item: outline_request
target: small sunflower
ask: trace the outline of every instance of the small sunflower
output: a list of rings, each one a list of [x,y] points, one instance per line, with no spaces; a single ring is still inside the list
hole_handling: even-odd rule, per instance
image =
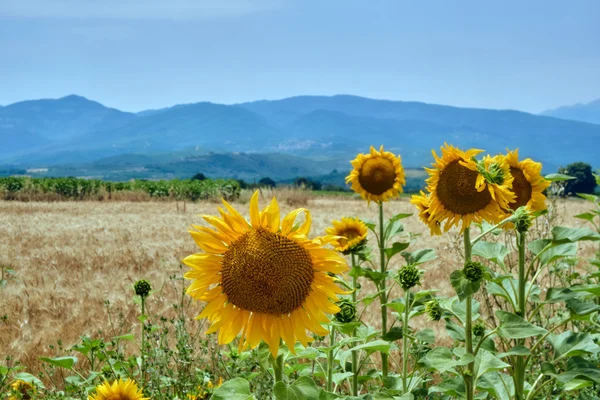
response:
[[[190,232],[194,240],[205,253],[190,255],[182,261],[192,269],[185,274],[185,278],[193,280],[186,292],[194,298],[208,303],[198,318],[208,318],[212,323],[207,333],[219,331],[218,340],[221,345],[233,341],[241,331],[240,350],[248,347],[254,348],[263,340],[267,343],[273,356],[277,355],[281,338],[292,352],[297,339],[306,347],[310,340],[306,333],[307,329],[319,335],[326,335],[329,331],[320,325],[330,321],[326,313],[335,314],[341,309],[334,303],[339,300],[336,294],[345,293],[336,283],[336,278],[329,275],[347,271],[348,267],[342,256],[324,246],[330,242],[331,238],[318,238],[311,240],[307,238],[311,223],[310,213],[304,209],[298,209],[291,212],[281,220],[278,204],[275,197],[263,211],[258,210],[258,190],[250,200],[250,222],[246,221],[233,207],[223,200],[226,211],[219,208],[221,217],[203,216],[204,220],[213,226],[216,230],[200,226],[193,226],[196,230]],[[295,225],[295,220],[302,211],[305,215],[305,222],[299,226]]]
[[[24,400],[30,400],[34,398],[36,393],[36,387],[32,383],[18,379],[11,384],[11,392],[14,394],[10,396],[9,395],[8,400],[15,400],[19,399]]]
[[[429,210],[431,221],[445,222],[444,227],[445,232],[462,221],[461,231],[470,226],[472,222],[480,222],[484,220],[492,222],[499,222],[503,214],[502,207],[507,207],[510,202],[514,200],[514,195],[510,190],[512,179],[508,165],[503,157],[487,157],[478,162],[474,157],[483,151],[476,149],[463,151],[445,143],[441,150],[441,158],[432,150],[435,161],[432,168],[425,168],[429,175],[427,180],[430,202]]]
[[[544,179],[541,175],[542,164],[534,161],[528,158],[519,162],[518,149],[513,151],[509,151],[506,157],[506,161],[510,168],[510,172],[514,179],[512,189],[516,196],[515,202],[510,204],[510,209],[513,211],[522,206],[529,208],[532,212],[546,210],[544,190],[549,187],[550,183]]]
[[[346,183],[352,183],[352,190],[361,195],[362,198],[368,201],[383,202],[395,197],[402,193],[403,187],[406,183],[404,170],[401,163],[401,158],[390,152],[385,152],[383,144],[378,152],[372,145],[369,154],[360,154],[351,162],[353,169],[346,178]]]
[[[107,381],[101,384],[96,387],[96,393],[88,396],[88,400],[150,400],[144,397],[141,389],[139,389],[135,381],[129,379],[124,381],[120,379],[115,381],[111,384]]]
[[[345,217],[339,221],[335,220],[331,222],[333,226],[326,229],[326,234],[337,237],[332,243],[336,250],[345,254],[349,254],[357,249],[366,242],[368,231],[367,227],[364,222],[357,218]]]
[[[430,212],[430,202],[431,204],[430,194],[426,194],[422,191],[420,191],[420,194],[412,196],[410,202],[418,208],[419,212],[419,217],[430,229],[430,235],[442,235],[440,223],[434,219]]]

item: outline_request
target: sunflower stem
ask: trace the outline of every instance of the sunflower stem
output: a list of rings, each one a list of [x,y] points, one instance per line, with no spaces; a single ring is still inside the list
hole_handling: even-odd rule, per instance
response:
[[[466,348],[466,352],[473,355],[472,328],[472,295],[468,295],[466,298],[466,315],[465,328]],[[473,400],[474,398],[473,376],[474,366],[474,362],[468,363],[467,369],[464,373],[463,377],[465,382],[466,394],[467,400]],[[464,231],[463,235],[465,255],[465,263],[471,262],[472,248],[472,244],[470,238],[470,229],[468,226]]]
[[[525,233],[517,232],[518,261],[519,265],[518,288],[519,292],[518,303],[518,314],[521,318],[526,319],[526,305],[525,290],[526,286],[525,265]],[[525,356],[517,356],[515,371],[515,394],[517,400],[524,400],[525,368]],[[517,345],[523,346],[525,341],[522,339],[518,339]]]
[[[331,324],[330,333],[330,341],[329,346],[330,348],[328,352],[328,366],[327,370],[328,374],[327,379],[327,391],[332,393],[333,389],[333,380],[334,358],[334,354],[335,332],[335,327]]]
[[[141,296],[141,314],[142,318],[141,329],[141,343],[140,366],[140,387],[144,388],[145,374],[145,368],[144,364],[145,352],[145,296]]]
[[[280,354],[275,358],[273,360],[273,365],[275,378],[275,382],[282,382],[283,380],[284,359],[284,355]]]
[[[358,396],[358,351],[353,349],[352,354],[352,371],[353,375],[352,380],[352,396]],[[352,294],[352,300],[356,308],[357,298],[357,276],[353,273],[352,285],[353,289]],[[355,254],[351,252],[351,261],[352,269],[356,268],[356,263]],[[353,337],[356,337],[357,328],[354,328],[352,333]]]
[[[385,304],[387,303],[386,282],[385,240],[384,233],[384,222],[383,202],[378,202],[379,210],[379,240],[380,262],[380,271],[383,276],[380,285],[381,296],[380,294],[382,327],[382,336],[387,333],[387,307]],[[382,362],[382,373],[384,380],[388,375],[388,356],[385,352],[381,352]]]
[[[403,327],[402,343],[403,345],[403,354],[402,352],[403,360],[402,381],[403,387],[403,394],[408,393],[407,381],[408,375],[408,341],[409,333],[408,329],[409,315],[410,290],[408,288],[405,292],[405,305]]]

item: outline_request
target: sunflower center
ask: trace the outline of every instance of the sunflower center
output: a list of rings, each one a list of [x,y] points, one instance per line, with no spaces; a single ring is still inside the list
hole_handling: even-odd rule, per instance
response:
[[[526,206],[531,198],[532,192],[532,187],[530,183],[526,178],[522,170],[518,168],[512,167],[510,169],[511,174],[514,178],[512,190],[516,195],[516,199],[514,203],[510,203],[510,209],[515,210],[521,206]]]
[[[368,192],[375,195],[380,195],[393,188],[396,178],[396,171],[391,161],[385,158],[379,157],[374,157],[365,161],[359,173],[358,180],[361,186]]]
[[[477,212],[483,209],[489,204],[492,199],[488,189],[478,192],[476,188],[476,182],[478,173],[460,164],[458,159],[451,162],[441,171],[437,187],[437,196],[446,209],[456,214],[465,215]]]
[[[355,239],[356,238],[361,237],[361,233],[358,230],[350,228],[340,232],[340,236],[344,237],[338,241],[342,244],[345,244]]]
[[[116,393],[112,393],[105,398],[105,400],[131,400],[128,395]]]
[[[313,264],[310,255],[307,250],[295,241],[260,227],[247,233],[231,244],[229,249],[224,255],[222,265],[222,287],[230,302],[239,308],[254,312],[280,315],[287,314],[300,307],[310,292],[314,274]]]

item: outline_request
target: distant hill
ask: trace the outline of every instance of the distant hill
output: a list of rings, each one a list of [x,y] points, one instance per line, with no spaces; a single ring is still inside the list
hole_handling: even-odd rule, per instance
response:
[[[560,166],[576,161],[588,162],[597,167],[597,150],[600,146],[600,125],[530,114],[518,111],[463,108],[415,102],[378,100],[346,95],[333,96],[302,96],[272,101],[261,101],[232,105],[205,103],[185,104],[137,113],[125,113],[78,96],[69,96],[54,100],[35,100],[12,104],[0,109],[0,163],[17,169],[67,165],[79,167],[103,159],[131,154],[160,154],[171,162],[175,162],[169,154],[191,148],[201,148],[203,153],[246,153],[247,158],[214,157],[204,160],[216,172],[252,176],[265,172],[259,165],[261,160],[249,155],[260,154],[282,154],[310,159],[317,163],[344,165],[359,152],[368,151],[370,145],[384,144],[386,148],[402,155],[406,167],[418,168],[431,162],[431,151],[446,142],[462,147],[481,148],[491,153],[503,152],[508,148],[520,147],[520,154],[543,162],[546,171],[554,171]],[[270,162],[271,168],[281,169],[273,172],[283,176],[292,171],[285,164]],[[327,175],[330,170],[313,172]]]
[[[592,123],[596,124],[600,124],[600,99],[598,99],[586,104],[579,103],[571,106],[565,106],[543,112],[542,115],[550,116],[558,118],[580,121]]]

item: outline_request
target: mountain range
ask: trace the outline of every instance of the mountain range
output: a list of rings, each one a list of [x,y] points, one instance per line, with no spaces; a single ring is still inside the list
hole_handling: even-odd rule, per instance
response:
[[[586,104],[579,103],[571,106],[565,106],[543,112],[542,115],[551,116],[566,119],[587,122],[596,124],[600,124],[600,98]]]
[[[406,167],[419,168],[432,162],[431,151],[446,142],[465,148],[476,147],[495,153],[518,147],[522,157],[530,157],[542,162],[546,172],[553,172],[561,165],[581,160],[598,167],[597,154],[600,143],[600,124],[565,119],[510,110],[464,108],[415,102],[379,100],[347,95],[327,96],[302,96],[270,101],[266,100],[230,105],[203,102],[135,113],[124,112],[74,94],[58,99],[30,100],[0,107],[0,164],[13,169],[48,169],[48,174],[69,174],[104,178],[117,176],[122,179],[135,176],[142,170],[150,178],[182,176],[190,171],[209,171],[209,176],[256,178],[269,174],[280,179],[288,179],[297,176],[326,175],[333,169],[348,169],[350,160],[359,152],[367,152],[370,145],[383,145],[401,156]]]

